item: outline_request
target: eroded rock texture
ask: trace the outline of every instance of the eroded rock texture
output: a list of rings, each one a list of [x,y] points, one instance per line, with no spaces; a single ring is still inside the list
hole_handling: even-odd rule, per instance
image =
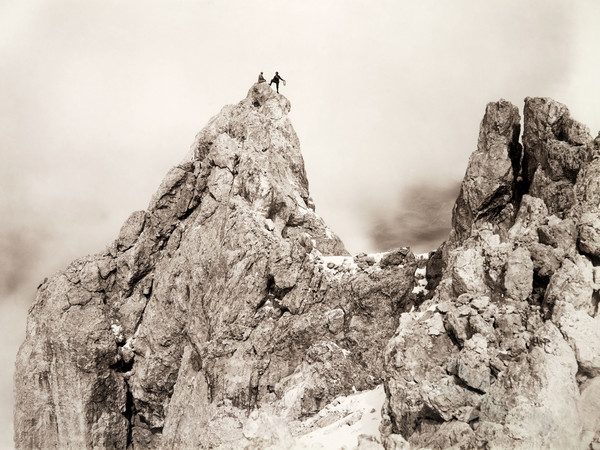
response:
[[[516,108],[505,101],[489,104],[482,122],[478,146],[471,158],[455,208],[451,236],[437,253],[435,271],[429,276],[433,295],[416,310],[402,314],[397,332],[388,344],[385,357],[385,386],[387,395],[382,433],[386,448],[597,448],[600,444],[600,398],[597,387],[600,382],[600,319],[598,312],[600,221],[600,136],[593,141],[586,127],[571,118],[566,106],[546,98],[526,98],[524,113],[523,148],[518,143],[520,117]]]
[[[15,442],[18,448],[223,448],[258,447],[280,443],[294,436],[287,424],[313,414],[338,395],[374,387],[382,382],[383,349],[397,327],[399,314],[409,308],[416,262],[413,254],[402,248],[381,257],[349,257],[343,245],[313,210],[298,139],[287,116],[291,103],[264,83],[255,85],[238,105],[225,107],[198,135],[189,157],[169,172],[145,211],[134,212],[125,222],[116,241],[103,252],[76,261],[41,285],[29,314],[26,340],[18,353],[16,376]]]
[[[516,448],[600,448],[600,318],[598,310],[600,283],[600,136],[592,140],[586,127],[572,119],[566,106],[546,98],[525,99],[522,145],[519,141],[521,118],[517,108],[504,100],[488,105],[453,213],[453,229],[447,241],[426,262],[403,247],[380,255],[348,255],[343,245],[314,211],[297,137],[287,117],[291,104],[264,84],[256,84],[239,104],[225,107],[199,134],[186,160],[169,172],[145,211],[134,212],[125,222],[116,241],[102,253],[80,259],[41,285],[29,315],[27,337],[18,355],[16,375],[15,443],[20,448],[290,448],[299,437],[332,424],[352,427],[362,413],[336,410],[338,396],[384,384],[386,394],[380,440],[374,435],[358,436],[358,448]]]

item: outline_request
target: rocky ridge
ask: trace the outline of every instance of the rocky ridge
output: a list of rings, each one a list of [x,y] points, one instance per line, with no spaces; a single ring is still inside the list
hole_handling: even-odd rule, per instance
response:
[[[428,273],[433,295],[416,310],[401,315],[398,330],[386,348],[384,382],[387,395],[382,433],[386,448],[597,448],[600,444],[600,377],[600,325],[597,308],[600,285],[599,230],[600,136],[593,140],[586,127],[572,119],[566,106],[546,98],[525,99],[523,145],[519,144],[520,120],[518,109],[506,101],[488,104],[482,124],[477,149],[472,155],[453,213],[453,232],[431,261]]]
[[[504,100],[488,105],[453,213],[451,236],[428,260],[401,248],[377,255],[350,255],[313,209],[298,140],[288,117],[290,102],[264,84],[255,84],[241,103],[225,107],[198,135],[187,158],[169,172],[146,210],[132,213],[117,238],[105,251],[76,261],[41,285],[29,315],[27,337],[18,355],[16,376],[15,441],[17,447],[138,448],[299,448],[317,445],[320,438],[358,429],[361,422],[379,420],[378,415],[348,393],[363,391],[364,398],[379,398],[383,382],[385,397],[379,435],[361,435],[355,445],[361,448],[597,448],[600,444],[600,332],[598,309],[600,282],[600,136],[593,140],[586,127],[572,119],[566,106],[547,98],[526,98],[522,138],[520,110]]]

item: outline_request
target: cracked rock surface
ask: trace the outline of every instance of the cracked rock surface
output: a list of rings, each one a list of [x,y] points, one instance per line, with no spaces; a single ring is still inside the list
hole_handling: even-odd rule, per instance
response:
[[[41,285],[28,316],[27,337],[18,354],[16,372],[15,443],[18,448],[178,448],[235,448],[276,444],[294,433],[293,429],[283,432],[280,427],[313,415],[337,396],[373,388],[382,382],[383,348],[396,329],[400,313],[410,309],[416,261],[411,251],[400,249],[379,257],[350,257],[340,240],[314,211],[297,137],[287,116],[291,103],[264,83],[254,85],[241,103],[223,108],[198,135],[187,158],[168,173],[145,211],[134,212],[125,222],[117,238],[105,251],[76,261]]]
[[[600,397],[597,386],[600,381],[600,326],[598,308],[600,261],[598,254],[598,215],[600,211],[600,136],[593,140],[585,126],[572,119],[566,106],[547,98],[526,98],[524,112],[523,147],[519,142],[520,117],[517,108],[503,100],[488,105],[482,124],[477,150],[472,154],[454,211],[452,233],[433,258],[437,263],[429,278],[430,298],[413,311],[401,314],[399,327],[386,348],[384,381],[387,397],[383,410],[382,437],[385,448],[597,448],[600,444]]]
[[[547,98],[525,98],[522,137],[520,110],[504,100],[488,105],[454,210],[450,237],[426,260],[401,247],[378,255],[349,255],[340,240],[314,211],[297,136],[289,120],[290,102],[263,83],[254,85],[241,103],[223,108],[198,135],[186,159],[168,173],[145,211],[134,212],[124,223],[116,240],[103,252],[80,259],[41,284],[29,313],[26,339],[18,353],[16,373],[15,441],[17,448],[292,448],[334,431],[343,433],[379,416],[356,399],[382,397],[381,383],[385,390],[379,436],[363,434],[354,439],[358,448],[580,448],[600,448],[600,137],[593,139],[585,126],[572,119],[566,106]],[[347,406],[361,403],[360,411]]]

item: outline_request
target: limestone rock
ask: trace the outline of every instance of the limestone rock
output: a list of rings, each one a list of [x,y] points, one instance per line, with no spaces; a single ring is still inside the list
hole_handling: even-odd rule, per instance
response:
[[[531,259],[530,252],[524,247],[517,247],[509,256],[507,261],[504,281],[504,285],[507,297],[517,300],[526,300],[531,295],[533,288],[533,263]]]
[[[78,260],[40,287],[29,315],[27,337],[18,354],[16,374],[15,442],[18,448],[43,447],[72,448],[164,448],[264,446],[288,442],[293,431],[278,433],[281,424],[316,414],[332,398],[358,390],[372,389],[382,381],[383,348],[396,329],[399,314],[409,307],[416,258],[406,249],[386,256],[384,265],[377,259],[361,267],[350,258],[340,240],[314,211],[298,140],[287,115],[291,103],[264,83],[254,85],[241,103],[223,108],[198,135],[188,158],[170,171],[151,200],[147,211],[136,212],[125,222],[115,243],[105,252]]]
[[[556,166],[565,165],[570,168],[577,170],[580,163],[579,156],[575,152],[571,153],[563,144],[571,146],[582,146],[592,140],[588,128],[571,118],[567,106],[548,98],[533,98],[527,97],[525,101],[524,113],[525,121],[523,134],[524,156],[524,176],[531,181],[538,166],[542,166],[546,170],[550,169],[554,162]],[[565,159],[561,165],[559,158]]]
[[[574,260],[568,259],[564,260],[561,267],[551,278],[546,291],[544,302],[548,307],[559,302],[569,303],[576,309],[581,309],[594,316],[595,310],[592,299],[593,289],[593,271],[591,262],[585,256],[577,255]]]
[[[387,448],[536,448],[587,448],[600,439],[596,417],[600,416],[596,393],[596,380],[600,373],[600,327],[597,303],[597,218],[600,211],[600,165],[597,158],[600,140],[592,141],[586,128],[571,118],[565,106],[549,99],[529,98],[525,100],[522,166],[509,156],[518,139],[509,140],[501,125],[512,120],[490,121],[490,117],[517,118],[519,113],[493,116],[492,112],[513,110],[502,102],[489,105],[481,128],[479,144],[471,159],[454,209],[453,228],[449,239],[438,251],[436,279],[429,298],[416,309],[401,315],[399,329],[387,345],[384,381],[388,397],[384,405],[382,441]],[[490,158],[490,135],[498,158]],[[431,333],[440,320],[445,329]]]
[[[550,212],[560,217],[574,204],[574,186],[580,170],[589,159],[589,145],[592,140],[588,128],[571,118],[566,106],[547,98],[526,98],[524,110],[525,122],[523,137],[524,150],[523,161],[523,178],[531,194],[544,200]]]
[[[582,252],[596,257],[600,257],[600,215],[590,212],[582,214],[579,226],[579,239],[578,244],[579,248]]]
[[[600,245],[598,233],[600,228],[598,206],[600,199],[600,159],[596,157],[592,161],[581,170],[575,187],[576,205],[576,209],[575,214],[579,217],[578,230],[578,246],[580,251],[595,257],[600,256],[599,245]],[[590,146],[593,151],[597,151],[597,147],[600,142],[600,136]]]
[[[453,229],[460,238],[468,236],[471,230],[472,224],[483,217],[496,214],[504,208],[512,199],[515,175],[519,169],[521,154],[521,147],[519,143],[520,119],[518,108],[503,99],[498,102],[488,104],[481,124],[477,149],[470,157],[469,163],[453,213]]]
[[[581,396],[579,402],[579,412],[582,424],[582,442],[583,446],[590,446],[590,445],[594,439],[598,443],[598,434],[600,431],[600,416],[597,414],[600,409],[600,378],[594,378],[587,383],[586,383],[581,392]]]
[[[539,235],[538,230],[545,222],[548,215],[548,210],[543,200],[539,198],[530,196],[526,194],[522,197],[520,207],[513,225],[509,231],[509,239],[518,243],[530,244],[529,243],[539,242]]]
[[[411,251],[407,248],[400,248],[398,249],[394,249],[385,253],[380,262],[381,266],[386,267],[386,266],[401,265],[407,260],[407,255],[408,257]]]
[[[486,293],[488,288],[484,280],[485,275],[484,262],[484,258],[482,254],[472,247],[463,251],[458,252],[454,263],[452,280],[454,291],[457,295],[465,293]]]
[[[559,328],[575,352],[581,370],[593,376],[600,375],[600,319],[597,315],[597,302],[593,298],[593,274],[592,265],[586,257],[580,255],[573,260],[565,259],[560,269],[552,276],[546,292],[545,303],[546,308],[552,308],[552,320]]]
[[[494,303],[489,305],[477,313],[472,307],[469,313],[487,323],[502,322],[507,325],[498,328],[494,339],[468,329],[467,338],[462,349],[456,346],[448,333],[432,336],[427,331],[427,322],[431,320],[430,313],[416,312],[403,314],[400,323],[399,334],[390,341],[386,353],[386,387],[389,393],[384,409],[389,421],[388,430],[403,437],[414,447],[446,448],[449,444],[467,448],[481,445],[485,442],[504,448],[519,448],[525,442],[535,446],[553,445],[555,439],[568,445],[580,438],[577,429],[577,384],[575,380],[577,365],[573,352],[552,324],[542,327],[536,322],[526,329],[514,318],[510,308],[496,309]],[[533,332],[543,345],[540,349],[531,339]]]

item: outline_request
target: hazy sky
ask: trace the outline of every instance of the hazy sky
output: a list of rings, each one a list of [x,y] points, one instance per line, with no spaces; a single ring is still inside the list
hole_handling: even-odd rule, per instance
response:
[[[590,126],[594,137],[600,128],[600,28],[600,1],[505,0],[499,1],[302,0],[252,1],[52,0],[0,0],[0,304],[3,330],[9,330],[0,350],[8,368],[24,332],[24,312],[39,280],[81,255],[101,250],[116,236],[121,224],[132,211],[144,209],[168,169],[184,157],[196,134],[223,105],[241,101],[261,70],[270,78],[276,69],[288,82],[280,91],[292,101],[291,119],[299,136],[317,210],[344,241],[351,253],[379,250],[385,245],[409,245],[422,252],[439,244],[452,203],[450,194],[464,174],[469,154],[475,149],[479,124],[488,102],[506,98],[521,108],[525,96],[549,96],[568,105],[574,117]],[[0,445],[10,445],[10,408],[4,408]],[[9,371],[3,373],[0,402],[10,404]]]

